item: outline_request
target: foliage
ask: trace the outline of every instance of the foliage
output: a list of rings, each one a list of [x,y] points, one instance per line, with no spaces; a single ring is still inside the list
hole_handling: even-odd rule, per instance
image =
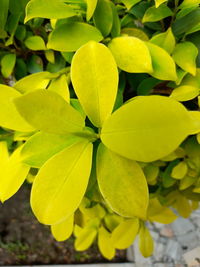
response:
[[[87,249],[96,241],[103,256],[108,259],[113,259],[116,249],[126,249],[138,235],[140,251],[145,258],[153,253],[153,240],[147,226],[147,222],[171,223],[179,216],[188,217],[193,210],[198,208],[200,199],[200,117],[199,112],[200,100],[199,96],[200,84],[200,0],[40,0],[0,0],[0,63],[1,67],[0,87],[0,200],[4,202],[16,193],[25,180],[33,184],[31,192],[31,204],[34,214],[41,223],[50,225],[52,234],[59,241],[67,240],[74,233],[76,250],[81,251]]]

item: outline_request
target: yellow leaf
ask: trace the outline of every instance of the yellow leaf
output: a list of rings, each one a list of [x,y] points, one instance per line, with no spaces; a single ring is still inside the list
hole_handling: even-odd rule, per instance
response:
[[[3,203],[5,201],[14,195],[19,189],[23,183],[29,171],[30,167],[21,162],[21,158],[20,154],[22,147],[22,146],[16,149],[11,156],[7,159],[8,155],[5,150],[4,144],[2,148],[1,146],[1,151],[3,158],[4,156],[3,165],[1,162],[0,177],[0,199]]]
[[[111,237],[115,248],[120,249],[125,249],[129,247],[133,242],[134,241],[139,229],[139,221],[136,217],[135,219],[130,219],[122,221],[114,230],[112,233]]]
[[[167,1],[168,0],[155,0],[155,5],[157,9],[162,3],[163,3]]]
[[[144,219],[146,218],[146,214],[148,203],[148,188],[146,180],[142,170],[138,164],[134,161],[124,158],[116,154],[109,150],[102,144],[98,147],[97,158],[97,177],[99,188],[105,200],[108,204],[114,211],[122,216],[127,217],[138,217]]]
[[[57,241],[64,241],[68,239],[72,234],[73,233],[74,221],[74,214],[72,215],[60,223],[55,225],[51,225],[51,231],[54,237]]]
[[[86,16],[88,22],[92,17],[94,13],[98,0],[86,0],[87,5],[87,9]]]
[[[138,38],[130,36],[122,36],[124,37],[119,37],[112,39],[112,40],[108,45],[109,48],[113,54],[119,68],[127,72],[132,73],[150,73],[152,72],[152,68],[151,57],[148,49],[146,45],[143,41]]]
[[[124,28],[121,30],[121,34],[124,35],[126,35],[136,37],[142,40],[143,41],[148,41],[149,39],[145,32],[140,29],[136,28]]]
[[[142,96],[133,98],[129,103],[125,104],[113,113],[109,119],[104,124],[101,133],[101,139],[105,146],[106,146],[113,151],[127,158],[139,161],[148,162],[157,160],[168,155],[176,149],[192,130],[192,121],[189,113],[182,104],[168,97],[155,95],[153,96]]]
[[[70,94],[68,85],[67,80],[67,78],[65,74],[62,75],[56,79],[52,80],[50,86],[49,84],[48,90],[56,92],[58,94],[64,98],[62,99],[65,99],[69,104],[70,100]]]
[[[71,76],[72,82],[74,89],[85,112],[96,127],[101,127],[104,121],[108,118],[111,113],[113,109],[116,97],[118,84],[118,73],[117,66],[113,57],[110,51],[105,45],[91,41],[80,48],[73,57],[71,69]]]
[[[187,85],[183,85],[183,86],[178,87],[173,90],[170,96],[171,97],[177,100],[178,101],[187,101],[192,99],[199,95],[199,88]]]
[[[92,144],[82,141],[71,146],[58,153],[47,161],[41,168],[34,181],[31,193],[31,204],[33,211],[40,222],[46,224],[52,225],[60,222],[71,215],[78,207],[85,193],[87,186],[91,169],[92,151]],[[79,175],[81,170],[81,176]]]
[[[101,226],[98,233],[98,246],[100,251],[103,256],[109,260],[111,260],[115,255],[115,249],[111,239],[111,234],[102,226]]]
[[[139,247],[141,254],[145,257],[149,257],[153,254],[154,246],[154,242],[152,237],[149,231],[145,225],[143,223],[141,227],[140,226],[139,237]]]
[[[171,176],[176,179],[180,179],[184,178],[185,174],[186,175],[188,170],[188,166],[187,166],[186,162],[182,161],[178,163],[172,170]]]

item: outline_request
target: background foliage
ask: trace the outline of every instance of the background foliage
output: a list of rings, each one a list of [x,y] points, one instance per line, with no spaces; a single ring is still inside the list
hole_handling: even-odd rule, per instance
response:
[[[0,62],[1,68],[0,83],[0,200],[4,202],[16,193],[25,180],[33,184],[31,194],[31,206],[39,222],[50,225],[52,234],[59,241],[67,239],[73,233],[76,237],[75,248],[80,251],[87,249],[96,239],[102,255],[110,260],[115,254],[115,249],[124,249],[131,245],[138,234],[141,253],[145,258],[153,254],[153,240],[146,226],[146,222],[170,223],[179,216],[188,217],[193,210],[198,208],[200,197],[200,119],[199,111],[200,69],[200,0],[114,0],[0,0]]]

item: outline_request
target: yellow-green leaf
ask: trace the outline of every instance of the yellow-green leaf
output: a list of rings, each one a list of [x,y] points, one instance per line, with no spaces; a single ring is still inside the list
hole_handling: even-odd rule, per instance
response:
[[[186,162],[182,161],[178,163],[172,170],[171,176],[176,179],[181,179],[186,175],[188,170],[188,166],[187,166]]]
[[[31,50],[45,50],[46,48],[44,40],[43,41],[42,37],[38,36],[31,36],[27,38],[24,43],[25,43],[26,47],[30,49]]]
[[[102,226],[101,226],[98,233],[98,246],[100,251],[103,256],[109,260],[111,260],[115,255],[115,249],[111,239],[111,234]]]
[[[109,119],[104,124],[101,133],[101,140],[111,150],[125,157],[135,160],[147,162],[157,160],[168,155],[175,150],[186,137],[191,133],[192,123],[189,113],[183,105],[176,101],[168,97],[158,96],[141,96],[133,98],[133,100],[123,106],[113,113]]]
[[[183,85],[178,87],[173,90],[170,96],[171,97],[177,100],[178,101],[187,101],[192,99],[198,96],[199,94],[199,88],[187,85]]]
[[[141,168],[136,162],[122,157],[114,153],[101,144],[98,149],[97,158],[97,177],[99,188],[105,200],[108,204],[114,211],[122,216],[127,217],[138,217],[144,219],[146,218],[146,213],[148,205],[148,189],[146,180]]]
[[[122,0],[122,1],[126,7],[128,9],[129,9],[135,5],[136,4],[140,2],[142,0]]]
[[[2,57],[1,62],[1,72],[4,77],[7,78],[10,76],[14,68],[16,60],[16,55],[14,54],[6,54],[6,55]]]
[[[119,68],[127,72],[134,73],[152,72],[152,70],[151,57],[148,49],[145,43],[141,40],[135,37],[129,36],[122,36],[124,37],[119,37],[112,39],[108,46],[113,54]]]
[[[47,86],[50,80],[50,75],[52,75],[48,72],[39,72],[27,76],[19,80],[14,84],[14,88],[18,90],[18,91],[22,93],[26,93],[34,90],[41,89],[45,89]]]
[[[198,54],[198,50],[196,46],[193,43],[189,42],[184,42],[177,44],[175,48],[172,56],[177,65],[183,69],[184,70],[190,73],[194,76],[196,75],[196,59]]]
[[[27,94],[15,99],[15,103],[17,108],[19,112],[23,118],[37,129],[48,133],[63,134],[79,131],[83,130],[84,124],[84,120],[80,113],[73,108],[60,96],[56,93],[51,91],[45,90],[37,90]]]
[[[169,7],[166,7],[168,6],[164,4],[157,7],[153,6],[153,7],[148,8],[145,13],[142,20],[143,23],[148,22],[153,22],[161,20],[169,16],[172,16],[173,14],[173,13]]]
[[[116,227],[112,233],[111,237],[114,247],[118,249],[124,249],[128,248],[132,244],[135,239],[135,238],[138,233],[139,227],[139,221],[136,217],[135,219],[127,219],[123,221]]]
[[[145,225],[143,223],[141,227],[140,226],[139,237],[139,247],[141,254],[145,257],[149,257],[153,254],[154,248],[154,242],[152,237],[149,231]]]
[[[71,52],[75,51],[83,45],[92,40],[97,42],[102,41],[103,37],[99,30],[93,26],[90,25],[85,23],[79,22],[70,22],[72,23],[68,23],[62,24],[56,27],[51,34],[49,38],[49,41],[47,45],[48,48],[60,51],[66,51]]]
[[[87,5],[87,9],[86,16],[87,21],[89,21],[92,17],[96,8],[96,7],[98,0],[86,0]]]
[[[157,79],[164,80],[170,80],[174,81],[177,80],[176,69],[176,67],[173,59],[172,58],[165,50],[158,46],[149,42],[146,42],[146,44],[149,49],[150,54],[151,56],[153,68],[153,72],[149,74]]]
[[[136,37],[142,40],[143,41],[148,41],[149,39],[145,32],[140,29],[136,28],[124,28],[121,30],[121,34],[124,35],[126,35]]]
[[[118,85],[118,73],[117,66],[113,57],[111,53],[107,47],[102,44],[99,44],[93,41],[91,41],[79,49],[74,56],[72,61],[71,72],[71,76],[72,82],[74,89],[85,112],[96,127],[101,127],[103,123],[110,115],[113,109],[116,97]]]
[[[74,226],[74,214],[72,215],[60,223],[55,225],[51,225],[51,231],[54,237],[57,241],[64,241],[66,240],[72,235]]]
[[[69,104],[70,100],[70,94],[68,85],[67,80],[67,76],[64,74],[62,75],[61,76],[57,78],[52,80],[48,88],[48,90],[56,92],[58,94],[64,98],[62,99],[65,99]]]
[[[167,1],[168,0],[155,0],[155,5],[157,9],[162,3],[163,3]]]
[[[55,154],[59,152],[65,148],[81,140],[80,138],[73,135],[62,135],[52,134],[41,132],[37,132],[37,133],[30,137],[26,142],[21,152],[21,154],[23,162],[27,164],[32,167],[39,168],[50,158]]]
[[[4,160],[3,164],[1,163],[0,167],[1,165],[0,176],[1,176],[0,183],[0,199],[2,203],[14,195],[19,189],[23,183],[29,171],[30,167],[21,162],[21,158],[20,154],[22,147],[22,146],[18,148],[13,152],[13,154],[7,159],[5,159],[5,157],[7,158],[7,152],[5,156],[5,146],[4,148],[0,150],[1,154],[0,157],[4,157],[5,160]]]
[[[191,117],[193,124],[193,125],[192,129],[191,134],[196,134],[200,132],[200,112],[198,111],[190,111],[189,113]]]
[[[41,223],[50,225],[59,223],[74,213],[78,207],[85,193],[87,186],[91,169],[92,153],[92,144],[82,141],[66,148],[49,159],[42,167],[34,180],[31,195],[31,206],[35,215]]]
[[[65,5],[65,1],[61,0],[33,0],[29,1],[26,7],[26,13],[25,22],[26,22],[33,18],[45,18],[54,19],[52,18],[59,19],[64,18],[71,17],[76,15],[76,11],[72,9],[73,8],[66,4]]]
[[[10,129],[19,131],[23,132],[27,132],[34,131],[34,128],[23,119],[20,115],[15,106],[13,102],[13,100],[21,95],[20,93],[11,87],[4,85],[0,85],[0,126]]]
[[[150,42],[155,44],[159,46],[164,49],[170,54],[172,53],[175,47],[176,43],[175,38],[172,32],[171,28],[168,28],[168,30],[166,32],[155,35],[151,38]]]

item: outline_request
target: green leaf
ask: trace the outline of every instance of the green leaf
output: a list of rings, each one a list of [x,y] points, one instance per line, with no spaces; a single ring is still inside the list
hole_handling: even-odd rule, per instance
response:
[[[168,6],[164,4],[157,7],[153,6],[153,7],[148,8],[143,17],[142,21],[143,23],[148,22],[153,22],[161,20],[165,18],[173,15],[173,13],[170,8],[166,7]]]
[[[176,45],[175,49],[172,56],[177,65],[183,69],[184,70],[190,73],[194,76],[196,75],[196,59],[198,54],[198,50],[196,46],[193,43],[189,42],[184,42]]]
[[[196,6],[197,4],[197,7],[199,3],[200,5],[200,0],[184,0],[179,7],[179,8],[183,9],[193,7],[191,6]]]
[[[95,26],[99,29],[104,37],[108,35],[111,31],[113,23],[113,15],[112,8],[110,4],[109,0],[98,0],[98,2],[93,17]]]
[[[13,71],[16,61],[16,55],[14,54],[6,54],[1,60],[1,69],[2,75],[6,78],[8,78],[11,74]]]
[[[199,94],[199,88],[187,85],[183,85],[183,86],[178,87],[173,90],[170,96],[171,97],[177,100],[178,101],[187,101],[192,99],[198,96]]]
[[[157,8],[163,3],[167,1],[168,0],[155,0],[155,7]]]
[[[49,38],[49,41],[47,45],[48,48],[60,51],[66,51],[71,52],[75,51],[83,45],[87,43],[88,41],[93,40],[98,42],[102,40],[103,38],[99,30],[92,26],[88,24],[80,22],[70,22],[72,23],[68,23],[60,25],[52,32]]]
[[[74,226],[74,214],[72,215],[60,223],[55,225],[51,225],[51,230],[52,234],[56,240],[60,242],[60,241],[64,241],[66,240],[72,235]]]
[[[91,41],[85,45],[78,50],[74,56],[72,61],[71,70],[71,76],[72,82],[75,92],[78,97],[81,104],[85,112],[96,127],[101,127],[103,123],[110,115],[113,109],[116,97],[118,85],[118,73],[117,66],[113,57],[110,51],[105,45]],[[90,99],[93,101],[88,101]]]
[[[0,11],[0,30],[4,30],[4,27],[6,24],[8,12],[9,2],[9,0],[0,0],[0,8],[1,6]]]
[[[34,51],[41,50],[45,50],[46,48],[44,40],[43,41],[42,37],[38,36],[31,36],[27,38],[24,43],[25,43],[26,47],[27,47],[31,50],[36,50]]]
[[[112,209],[117,213],[122,216],[127,217],[138,217],[142,219],[146,219],[146,214],[148,203],[148,189],[145,177],[142,170],[139,165],[135,162],[131,160],[122,157],[118,155],[107,149],[104,145],[100,144],[97,155],[97,177],[99,188],[105,200]]]
[[[112,10],[113,17],[113,21],[112,25],[111,34],[112,38],[116,37],[120,35],[121,28],[121,24],[118,13],[117,8],[110,0],[109,4],[110,3]]]
[[[23,118],[37,129],[48,133],[63,134],[80,131],[84,128],[84,120],[80,113],[73,108],[60,96],[56,93],[51,91],[43,90],[38,90],[33,92],[32,92],[15,99],[15,104],[19,112]]]
[[[64,74],[59,77],[51,81],[50,86],[49,84],[48,90],[56,92],[58,94],[63,97],[63,99],[67,101],[69,104],[70,100],[70,94],[68,85],[67,80],[67,76]]]
[[[176,43],[175,38],[172,32],[171,28],[168,28],[168,30],[166,32],[162,33],[156,35],[151,38],[150,42],[164,49],[170,54],[173,52]]]
[[[132,8],[130,7],[132,7],[136,4],[140,2],[142,0],[122,0],[122,1],[128,10]]]
[[[55,155],[46,162],[40,170],[33,183],[31,194],[31,206],[35,215],[41,223],[50,225],[59,223],[74,213],[78,207],[85,193],[87,186],[91,169],[92,153],[92,144],[83,141],[72,145]],[[81,180],[80,177],[80,170],[81,172]]]
[[[132,219],[130,219],[122,221],[114,230],[112,233],[112,236],[111,236],[113,244],[114,244],[115,248],[120,249],[125,249],[132,245],[132,244],[134,241],[139,229],[139,220],[136,218]]]
[[[76,13],[72,8],[72,7],[64,3],[66,1],[60,0],[32,0],[30,1],[29,1],[26,7],[26,13],[25,22],[26,22],[33,18],[41,18],[58,19],[71,17],[76,15]]]
[[[141,227],[140,226],[139,237],[139,247],[141,254],[145,257],[149,257],[153,254],[154,248],[154,242],[152,237],[149,231],[145,225],[143,223]]]
[[[183,161],[182,161],[178,163],[172,170],[171,176],[176,179],[181,179],[187,174],[188,168],[187,164]]]
[[[34,130],[20,115],[15,106],[13,102],[13,100],[21,95],[20,93],[11,87],[4,85],[0,85],[0,123],[1,127],[5,127],[6,128],[23,132],[29,132]]]
[[[98,233],[98,247],[101,253],[106,259],[111,260],[115,255],[115,249],[111,239],[111,234],[102,226],[101,226]]]
[[[21,154],[23,162],[27,164],[32,167],[39,168],[49,159],[55,154],[59,152],[65,148],[71,145],[80,141],[80,138],[77,137],[73,135],[58,135],[40,132],[38,132],[29,138],[24,145],[23,150],[22,148]]]
[[[91,19],[95,11],[97,4],[98,0],[86,0],[87,6],[86,18],[88,22],[90,19]]]
[[[40,72],[29,75],[21,79],[14,84],[14,88],[18,90],[18,91],[22,93],[26,93],[34,90],[41,89],[45,89],[47,86],[50,80],[51,75],[50,73],[45,71],[46,72]]]
[[[174,81],[177,80],[176,69],[176,67],[174,61],[170,55],[163,49],[156,45],[149,42],[146,42],[146,44],[149,49],[149,51],[151,55],[153,67],[153,72],[149,74],[154,77],[161,80],[170,80]]]
[[[123,156],[134,160],[148,162],[153,161],[168,155],[178,147],[191,131],[192,123],[189,113],[182,104],[170,98],[161,96],[153,95],[155,96],[141,96],[133,98],[133,100],[123,106],[113,113],[109,119],[104,124],[101,133],[101,140],[111,150]]]
[[[18,148],[17,148],[9,158],[6,157],[9,155],[5,155],[5,153],[1,148],[0,152],[2,153],[0,156],[2,161],[2,157],[4,157],[5,161],[4,159],[3,165],[1,162],[1,168],[0,173],[1,177],[0,182],[0,199],[2,203],[14,195],[19,189],[23,183],[29,171],[30,167],[21,162],[21,159],[20,154],[22,146]]]
[[[151,57],[147,47],[144,42],[137,38],[128,36],[126,37],[119,37],[112,39],[108,46],[114,56],[116,61],[119,68],[127,72],[134,73],[152,72],[152,70]]]

